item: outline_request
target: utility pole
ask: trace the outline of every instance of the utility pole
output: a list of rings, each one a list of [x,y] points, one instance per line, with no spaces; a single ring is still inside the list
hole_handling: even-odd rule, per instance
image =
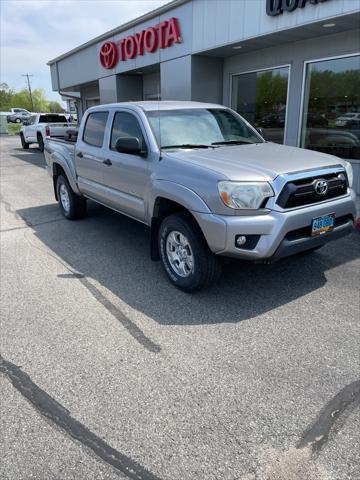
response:
[[[21,76],[26,77],[27,77],[27,80],[29,92],[32,106],[32,110],[34,113],[34,106],[32,94],[30,82],[29,77],[33,77],[33,75],[29,75],[28,73]]]

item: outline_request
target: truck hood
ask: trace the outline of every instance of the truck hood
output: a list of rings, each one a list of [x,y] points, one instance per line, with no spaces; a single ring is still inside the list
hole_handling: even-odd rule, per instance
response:
[[[329,155],[309,150],[266,142],[257,144],[229,146],[212,149],[200,150],[181,150],[174,152],[167,152],[166,156],[172,157],[185,163],[191,163],[215,171],[231,180],[253,181],[262,180],[272,180],[282,174],[317,169],[339,165],[343,165],[343,163],[339,158]]]

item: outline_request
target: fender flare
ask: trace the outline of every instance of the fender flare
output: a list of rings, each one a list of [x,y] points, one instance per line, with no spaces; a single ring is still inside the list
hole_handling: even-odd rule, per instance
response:
[[[73,167],[69,165],[65,158],[55,152],[51,156],[51,175],[54,179],[57,175],[56,169],[60,166],[65,173],[67,179],[72,189],[76,194],[81,195],[81,193],[76,182],[76,175],[75,171]],[[54,183],[55,197],[56,195],[56,188]]]
[[[155,180],[152,185],[151,197],[150,197],[148,205],[148,211],[150,219],[154,217],[155,204],[158,197],[162,197],[175,202],[181,205],[188,210],[201,213],[212,213],[205,202],[199,195],[189,188],[175,182],[167,180]]]
[[[150,225],[151,229],[150,252],[152,261],[156,261],[160,260],[157,237],[161,222],[157,216],[156,207],[156,200],[160,197],[175,202],[191,212],[211,213],[208,207],[201,197],[192,190],[184,186],[168,180],[157,180],[153,182],[152,187],[151,196],[148,203],[148,214],[151,221]],[[196,219],[194,215],[194,220],[198,223]]]

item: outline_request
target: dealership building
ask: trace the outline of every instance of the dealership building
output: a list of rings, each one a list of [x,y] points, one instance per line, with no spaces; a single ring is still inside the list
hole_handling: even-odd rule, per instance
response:
[[[360,192],[360,0],[175,0],[162,7],[110,31],[54,59],[49,62],[53,89],[76,102],[79,119],[86,109],[94,105],[125,101],[148,100],[189,100],[224,104],[236,110],[255,126],[262,129],[267,140],[333,154],[348,160],[354,165],[355,189]]]

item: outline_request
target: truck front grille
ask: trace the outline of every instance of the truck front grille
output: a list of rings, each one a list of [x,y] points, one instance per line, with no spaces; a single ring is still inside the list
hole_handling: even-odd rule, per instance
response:
[[[281,207],[286,209],[289,208],[299,207],[318,203],[344,195],[346,193],[348,185],[345,173],[339,172],[319,176],[313,176],[288,182],[284,187],[279,195],[276,203]],[[319,181],[325,181],[327,186],[326,192],[322,194],[316,189]]]

